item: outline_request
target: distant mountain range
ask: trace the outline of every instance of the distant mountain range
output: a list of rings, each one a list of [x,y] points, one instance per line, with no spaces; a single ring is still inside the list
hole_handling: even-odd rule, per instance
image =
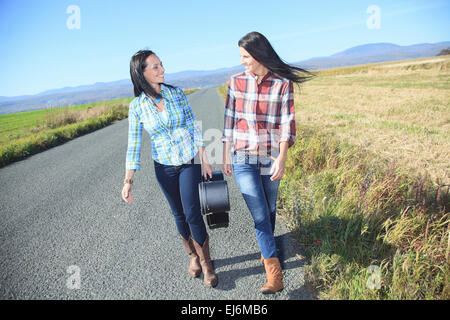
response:
[[[10,97],[0,97],[0,114],[25,111],[53,107],[58,107],[133,96],[132,84],[130,78],[111,82],[101,82],[91,85],[87,85],[50,90],[34,95]],[[419,44],[407,46],[402,46],[390,43],[380,43],[360,45],[332,55],[327,57],[319,57],[292,63],[305,69],[314,70],[380,62],[436,56],[444,49],[450,47],[450,41],[432,44]],[[245,70],[241,65],[233,67],[207,71],[184,71],[166,75],[166,82],[170,84],[184,88],[207,87],[220,85],[226,82],[230,76]]]

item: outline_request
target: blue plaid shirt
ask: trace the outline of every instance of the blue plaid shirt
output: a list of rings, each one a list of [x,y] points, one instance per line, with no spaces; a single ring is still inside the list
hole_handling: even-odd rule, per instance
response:
[[[144,93],[137,97],[129,104],[129,118],[128,146],[126,158],[126,170],[140,170],[140,158],[142,131],[143,127],[149,134],[151,139],[153,160],[159,163],[167,165],[180,165],[187,162],[193,158],[198,151],[198,147],[204,147],[201,130],[197,124],[186,96],[181,88],[171,88],[161,84],[161,91],[168,120],[164,121],[155,106],[152,100]]]

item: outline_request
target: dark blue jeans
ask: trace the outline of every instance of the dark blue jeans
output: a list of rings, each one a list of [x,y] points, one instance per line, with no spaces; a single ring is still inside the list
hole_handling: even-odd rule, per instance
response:
[[[195,164],[192,159],[191,163],[184,164],[179,166],[164,165],[154,161],[155,174],[158,182],[169,204],[173,214],[178,231],[183,238],[187,240],[191,236],[201,247],[206,239],[207,233],[203,218],[201,213],[198,190],[198,185],[201,181],[201,164]]]

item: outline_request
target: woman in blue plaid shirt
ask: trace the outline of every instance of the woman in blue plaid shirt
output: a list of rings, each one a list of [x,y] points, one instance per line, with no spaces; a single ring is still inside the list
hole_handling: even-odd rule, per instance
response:
[[[140,156],[142,131],[142,127],[150,134],[156,178],[171,208],[179,234],[189,256],[189,274],[193,277],[198,277],[203,272],[205,285],[213,287],[217,285],[217,277],[211,263],[208,236],[200,208],[198,189],[198,184],[201,180],[201,175],[212,177],[212,170],[207,158],[201,131],[196,123],[186,96],[182,90],[164,83],[164,74],[165,70],[159,58],[151,50],[142,50],[133,55],[130,64],[130,73],[134,88],[135,99],[129,105],[129,121],[128,146],[126,160],[126,173],[121,197],[127,202],[132,202],[131,192],[134,172],[140,169]]]

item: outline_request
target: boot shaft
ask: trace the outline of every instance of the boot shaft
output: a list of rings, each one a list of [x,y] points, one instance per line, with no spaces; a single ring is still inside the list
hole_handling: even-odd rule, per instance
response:
[[[264,265],[266,273],[266,278],[267,282],[265,286],[262,287],[260,291],[264,294],[273,294],[280,291],[284,288],[283,280],[283,276],[281,266],[278,258],[272,258],[264,259]]]

